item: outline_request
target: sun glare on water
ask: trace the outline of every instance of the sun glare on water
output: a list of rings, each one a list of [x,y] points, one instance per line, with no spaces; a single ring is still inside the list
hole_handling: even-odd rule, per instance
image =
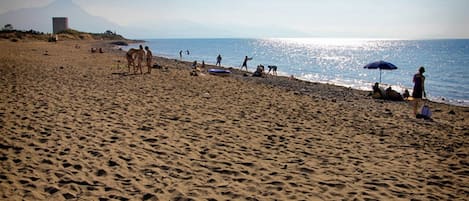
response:
[[[284,43],[284,45],[305,46],[312,46],[319,47],[325,49],[336,49],[340,48],[357,49],[369,49],[367,50],[378,48],[382,45],[383,42],[388,41],[394,41],[399,39],[375,38],[271,38],[266,40],[276,43]]]
[[[365,45],[370,41],[373,39],[348,38],[274,38],[269,40],[280,41],[282,41],[286,43],[299,44],[309,45],[326,46],[336,47],[339,46],[361,46]]]

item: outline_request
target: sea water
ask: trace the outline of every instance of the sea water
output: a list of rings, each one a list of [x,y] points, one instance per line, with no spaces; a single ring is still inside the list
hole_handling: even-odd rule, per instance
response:
[[[254,58],[248,62],[248,70],[253,72],[258,64],[278,66],[278,75],[291,76],[313,82],[327,83],[364,90],[371,90],[371,86],[380,79],[380,71],[362,68],[368,63],[380,60],[390,62],[398,66],[398,70],[382,70],[381,81],[385,86],[390,86],[401,93],[406,89],[412,92],[413,83],[412,78],[420,66],[424,66],[426,79],[425,85],[427,96],[430,100],[458,105],[469,106],[469,39],[433,40],[405,40],[371,39],[314,38],[274,38],[270,39],[148,39],[144,45],[149,46],[155,55],[182,60],[204,62],[208,64],[215,64],[219,53],[222,57],[222,65],[226,67],[240,68],[245,56]],[[182,57],[179,55],[182,50]]]

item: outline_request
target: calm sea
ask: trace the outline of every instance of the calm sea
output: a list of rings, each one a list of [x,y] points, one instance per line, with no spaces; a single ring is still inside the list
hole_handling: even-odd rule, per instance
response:
[[[275,39],[149,39],[145,45],[149,46],[155,55],[171,58],[179,59],[179,51],[183,51],[182,60],[204,62],[211,64],[215,64],[217,55],[221,53],[223,66],[239,68],[242,63],[244,56],[253,57],[248,63],[248,70],[253,72],[258,64],[278,66],[278,74],[288,76],[293,75],[297,78],[314,82],[328,83],[365,90],[371,90],[371,85],[379,80],[380,74],[379,70],[372,70],[364,69],[363,66],[373,61],[384,60],[399,66],[397,70],[387,71],[382,71],[382,83],[390,85],[394,89],[401,92],[405,89],[412,91],[412,78],[420,66],[424,66],[426,70],[426,89],[428,98],[435,101],[458,105],[469,106],[469,39],[441,40],[396,40],[309,38],[277,38]],[[185,51],[189,50],[189,56]]]

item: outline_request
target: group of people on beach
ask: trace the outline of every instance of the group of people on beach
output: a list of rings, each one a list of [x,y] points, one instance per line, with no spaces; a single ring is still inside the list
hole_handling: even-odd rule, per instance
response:
[[[245,56],[243,61],[240,67],[240,70],[246,69],[244,70],[248,71],[247,63],[254,58],[246,56]],[[216,62],[215,66],[217,66],[221,67],[221,64],[222,58],[221,54],[217,54],[219,55],[216,58]],[[277,72],[277,66],[268,66],[269,68],[269,74],[272,70],[273,75],[277,75],[276,70]],[[179,52],[179,56],[182,61],[183,54],[183,50],[180,50]],[[190,55],[190,54],[189,50],[186,50],[185,53],[186,55]],[[254,73],[258,72],[261,68],[259,68],[259,65]],[[204,60],[203,62],[202,60],[203,66],[205,66]],[[264,72],[264,70],[262,67],[262,72]],[[194,68],[194,63],[192,67]],[[194,61],[195,63],[198,61]]]
[[[424,85],[425,81],[425,76],[422,74],[425,72],[425,68],[423,66],[419,68],[417,73],[413,77],[413,82],[414,84],[412,94],[411,96],[407,88],[402,95],[396,91],[389,87],[385,90],[383,88],[379,87],[379,83],[375,83],[372,88],[373,90],[371,96],[377,99],[383,99],[395,101],[412,100],[413,102],[413,114],[418,118],[431,119],[431,113],[427,105],[421,103],[425,101],[422,100],[426,98],[426,93]]]
[[[431,113],[427,105],[425,104],[422,105],[423,100],[426,98],[426,94],[424,85],[425,81],[425,76],[422,74],[425,72],[425,68],[422,66],[418,69],[418,73],[413,76],[413,81],[414,85],[412,94],[413,106],[413,111],[414,115],[418,118],[431,119]],[[406,89],[402,95],[396,91],[389,87],[385,90],[379,87],[379,83],[375,83],[373,87],[373,91],[372,95],[376,98],[380,98],[385,99],[396,101],[410,100],[410,92]],[[258,65],[256,70],[253,74],[253,76],[262,77],[264,73],[264,65]],[[253,59],[246,56],[245,57],[241,66],[241,71],[244,67],[247,72],[247,62]],[[277,66],[268,66],[269,70],[268,75],[272,69],[275,76],[276,74]],[[217,65],[219,62],[217,57],[217,59]],[[221,57],[219,54],[220,59],[221,61]]]
[[[259,64],[256,69],[256,70],[253,75],[253,76],[258,77],[262,77],[265,73],[265,69],[264,65],[260,64]],[[277,66],[273,65],[268,65],[268,72],[265,74],[270,74],[272,71],[272,75],[277,75]],[[252,57],[245,56],[245,57],[242,64],[240,69],[243,70],[244,67],[248,72],[247,63],[247,62],[253,59]]]
[[[377,82],[373,85],[372,89],[373,91],[371,95],[371,96],[376,99],[383,99],[395,101],[402,101],[409,97],[408,96],[406,97],[405,93],[402,95],[396,91],[391,88],[391,86],[384,90],[384,88],[380,87],[378,82]]]
[[[152,61],[152,53],[147,45],[143,48],[141,44],[138,49],[130,48],[126,54],[126,56],[128,63],[128,69],[129,73],[132,65],[135,74],[139,68],[141,74],[143,74],[142,65],[143,61],[146,60],[147,69],[147,73],[151,73]],[[418,69],[418,73],[413,76],[413,81],[414,85],[412,94],[413,106],[413,111],[414,115],[418,118],[425,118],[427,117],[420,112],[419,111],[422,106],[422,100],[426,98],[426,94],[424,85],[425,81],[425,76],[422,74],[425,72],[425,68],[423,66]],[[396,101],[409,100],[410,96],[408,90],[405,90],[404,94],[402,95],[394,90],[390,86],[385,90],[379,87],[379,83],[375,83],[372,89],[373,89],[372,94],[373,98],[386,99]],[[264,74],[264,65],[258,65],[253,75],[254,76],[262,77]],[[243,68],[247,70],[247,65],[248,61],[252,60],[252,57],[245,56],[240,69],[243,70]],[[196,75],[198,70],[199,72],[201,70],[197,68],[197,61],[194,61],[192,65],[192,70],[191,75]],[[220,53],[216,58],[216,66],[221,66],[222,57]],[[268,75],[272,70],[275,76],[276,74],[277,66],[268,66],[269,70]],[[202,69],[205,68],[205,61],[202,61]],[[181,60],[182,58],[182,49],[179,53]],[[189,50],[186,50],[186,54],[189,55],[190,54]]]
[[[182,59],[183,54],[183,50],[180,50],[179,53],[180,59]],[[186,55],[190,55],[190,51],[188,50],[185,51]]]
[[[270,74],[272,71],[272,75],[277,75],[277,66],[273,65],[269,65],[268,67],[269,69],[267,73],[265,73],[264,67],[262,64],[258,65],[252,76],[257,77],[262,77],[267,74]],[[197,76],[204,68],[205,70],[205,62],[206,61],[202,60],[201,69],[198,67],[197,60],[194,60],[191,66],[192,70],[190,74],[190,75],[195,76]],[[243,68],[247,70],[247,63],[248,61],[254,59],[251,57],[245,56],[245,57],[241,66],[240,65],[240,70],[243,70]],[[216,62],[215,66],[221,66],[222,57],[220,53],[216,58]],[[180,51],[180,54],[182,54],[182,51]]]
[[[273,65],[268,65],[268,71],[269,72],[265,73],[265,69],[264,65],[260,64],[259,64],[256,69],[252,76],[255,77],[264,77],[266,75],[270,74],[272,71],[272,75],[277,75],[277,66]]]
[[[413,113],[418,118],[430,118],[428,113],[427,115],[423,110],[419,111],[422,107],[422,100],[426,98],[425,85],[425,76],[422,74],[426,71],[423,66],[418,69],[418,73],[413,76],[413,81],[414,85],[412,94],[413,106]],[[144,48],[141,44],[138,49],[130,48],[126,54],[129,73],[132,65],[135,74],[139,68],[141,74],[143,74],[142,65],[143,61],[146,60],[147,73],[151,73],[153,55],[148,46]],[[379,87],[379,83],[375,83],[373,87],[372,96],[373,98],[393,100],[395,101],[410,100],[410,95],[407,89],[405,91],[403,95],[397,92],[390,87],[385,90]],[[263,77],[265,69],[263,65],[258,65],[253,75],[254,76]],[[196,75],[201,71],[197,67],[197,61],[194,61],[192,65],[192,69],[191,75]],[[247,70],[247,62],[253,59],[252,57],[245,56],[240,69],[243,70],[243,68]],[[219,53],[216,59],[216,66],[221,66],[222,57]],[[268,66],[269,70],[268,74],[272,71],[276,76],[277,66]],[[205,69],[205,61],[202,61],[202,69]],[[428,110],[427,106],[423,103],[423,109]],[[182,59],[182,49],[179,53]],[[186,54],[190,54],[189,50],[186,50]]]
[[[146,61],[147,69],[147,73],[150,74],[151,72],[152,62],[152,58],[153,56],[151,51],[147,45],[144,49],[142,45],[141,46],[140,44],[139,49],[136,49],[132,48],[128,50],[126,54],[126,58],[128,62],[128,70],[130,74],[131,65],[133,68],[135,74],[139,68],[140,69],[140,73],[143,74],[142,65],[142,64],[144,60]],[[134,62],[136,61],[137,63]]]

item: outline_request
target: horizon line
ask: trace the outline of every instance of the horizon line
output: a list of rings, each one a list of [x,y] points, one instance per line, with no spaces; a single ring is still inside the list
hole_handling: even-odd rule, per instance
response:
[[[403,38],[381,37],[337,37],[319,36],[307,37],[309,36],[303,37],[248,37],[241,37],[243,36],[238,37],[232,36],[234,37],[156,37],[152,38],[142,37],[129,38],[127,39],[137,40],[141,40],[164,39],[176,39],[180,40],[185,39],[330,39],[345,40],[343,39],[350,40],[469,40],[469,37],[466,38],[462,37],[425,37],[417,38],[419,37],[413,38]]]

